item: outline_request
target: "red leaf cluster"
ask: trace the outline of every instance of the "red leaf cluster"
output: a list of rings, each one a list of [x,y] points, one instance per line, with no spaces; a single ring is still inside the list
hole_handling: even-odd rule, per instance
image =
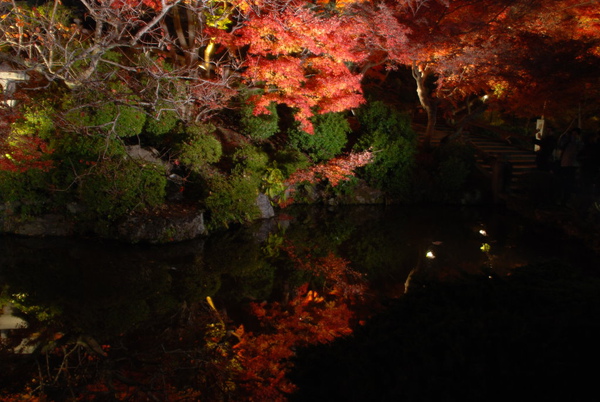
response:
[[[261,327],[260,333],[246,333],[235,347],[236,352],[243,368],[237,381],[245,395],[251,395],[250,400],[284,401],[286,395],[295,390],[295,385],[287,379],[286,374],[291,368],[292,364],[289,359],[294,355],[294,349],[298,347],[329,342],[340,336],[349,335],[352,331],[350,324],[354,316],[350,306],[355,297],[360,297],[365,290],[360,275],[352,270],[347,261],[330,253],[323,257],[315,257],[303,250],[302,254],[292,245],[288,245],[283,248],[299,270],[310,272],[323,279],[325,283],[319,292],[310,289],[307,283],[297,289],[294,296],[289,302],[255,303],[251,305],[253,315],[259,319]]]
[[[343,181],[354,176],[354,170],[370,163],[373,159],[373,153],[369,150],[358,153],[352,153],[332,159],[325,163],[313,166],[309,168],[296,171],[287,179],[286,183],[293,189],[293,185],[306,181],[313,183],[326,180],[334,187],[338,185]]]
[[[285,104],[297,110],[296,116],[305,131],[312,133],[313,129],[309,119],[313,114],[340,111],[356,107],[364,102],[360,83],[362,74],[351,71],[350,64],[359,62],[366,56],[357,44],[362,32],[357,21],[340,13],[322,14],[323,9],[303,0],[294,0],[280,4],[276,1],[262,2],[260,11],[250,6],[245,15],[245,24],[232,32],[215,32],[218,41],[230,48],[233,54],[240,54],[235,49],[244,49],[244,78],[251,87],[263,89],[261,95],[253,99],[256,106],[256,114],[270,113],[265,108],[272,103]]]
[[[19,118],[19,114],[11,108],[0,108],[0,171],[23,172],[32,169],[48,170],[52,165],[52,161],[44,159],[50,152],[45,142],[38,137],[26,136],[21,136],[17,139],[10,135],[11,131],[10,126],[14,122]]]

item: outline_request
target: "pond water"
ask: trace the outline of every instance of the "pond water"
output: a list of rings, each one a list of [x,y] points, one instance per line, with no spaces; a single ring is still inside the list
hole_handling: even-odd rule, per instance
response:
[[[296,347],[329,342],[365,322],[389,300],[438,279],[451,280],[470,274],[484,274],[490,278],[507,276],[518,266],[557,259],[588,270],[595,256],[573,241],[566,240],[554,232],[534,225],[501,209],[361,206],[340,208],[300,207],[284,210],[277,218],[246,227],[216,233],[205,239],[163,246],[128,245],[97,239],[84,239],[0,237],[0,281],[3,303],[11,301],[14,312],[28,322],[28,328],[3,331],[2,372],[6,373],[0,384],[6,395],[44,394],[51,400],[109,398],[139,400],[153,399],[226,400],[283,400],[296,386],[281,374],[290,370],[290,360]]]

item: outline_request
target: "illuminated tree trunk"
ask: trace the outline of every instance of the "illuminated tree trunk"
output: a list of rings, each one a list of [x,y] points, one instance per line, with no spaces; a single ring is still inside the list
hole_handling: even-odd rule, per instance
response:
[[[432,72],[427,66],[424,67],[420,66],[415,62],[413,62],[412,69],[412,74],[417,84],[417,92],[419,99],[421,105],[425,111],[427,116],[427,123],[426,130],[422,139],[422,146],[425,148],[430,148],[431,140],[434,132],[437,118],[437,105],[430,95],[426,85],[427,78],[431,76]]]
[[[199,54],[199,48],[196,42],[196,31],[201,25],[198,20],[198,16],[194,14],[190,8],[191,5],[179,5],[173,8],[172,17],[179,47],[183,50],[186,65],[192,69],[195,67],[198,62]]]

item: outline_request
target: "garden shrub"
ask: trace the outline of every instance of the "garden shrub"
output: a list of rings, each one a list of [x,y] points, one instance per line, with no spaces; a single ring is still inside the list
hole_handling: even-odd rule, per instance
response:
[[[142,132],[146,119],[146,115],[142,110],[126,105],[118,104],[111,102],[107,102],[93,112],[92,118],[90,122],[92,126],[99,126],[102,131],[109,132],[114,129],[115,134],[119,137],[130,137],[138,135]]]
[[[246,144],[237,149],[234,153],[232,158],[235,165],[234,170],[239,173],[243,173],[253,175],[257,174],[262,175],[266,169],[269,161],[268,155],[257,147],[250,144]]]
[[[461,190],[464,186],[470,173],[470,170],[465,161],[457,156],[452,156],[440,162],[438,170],[438,177],[440,190],[444,191],[451,194]]]
[[[95,161],[101,158],[124,156],[126,152],[124,144],[120,139],[112,138],[99,134],[84,134],[69,132],[62,132],[57,134],[50,139],[50,145],[54,152],[52,156],[56,160],[60,162],[68,161],[70,165],[78,162]]]
[[[354,148],[358,151],[372,149],[375,156],[373,161],[358,171],[360,177],[365,179],[369,184],[386,192],[393,196],[404,198],[408,197],[411,175],[413,170],[417,145],[416,136],[410,125],[409,117],[395,110],[382,102],[376,101],[369,104],[360,109],[358,113],[362,134]]]
[[[232,156],[233,167],[230,175],[215,172],[205,180],[209,189],[209,194],[205,200],[205,204],[210,213],[209,226],[214,228],[225,227],[232,223],[245,223],[260,217],[260,212],[256,203],[257,196],[268,171],[269,158],[265,152],[250,144],[246,144],[235,151]]]
[[[242,176],[253,183],[260,191],[268,196],[270,200],[280,199],[285,198],[285,193],[286,187],[284,183],[285,179],[284,173],[279,168],[276,161],[270,161],[269,157],[266,152],[252,145],[248,144],[240,148],[234,153],[233,158],[235,165],[233,169],[234,174]]]
[[[50,138],[54,131],[54,109],[47,103],[43,102],[35,106],[27,106],[22,109],[22,118],[11,125],[11,131],[13,135],[26,135],[30,136],[35,135],[42,139],[46,139]]]
[[[288,131],[290,145],[296,149],[307,153],[314,162],[319,162],[331,159],[341,152],[347,142],[347,134],[351,132],[350,124],[342,113],[327,113],[326,114],[316,115],[311,119],[314,126],[314,134],[310,134],[296,127]]]
[[[277,168],[281,170],[282,173],[286,178],[296,171],[300,169],[304,169],[308,167],[310,163],[308,157],[304,154],[295,149],[283,149],[278,151],[274,154],[273,159],[276,164]]]
[[[66,111],[63,117],[72,127],[71,131],[97,132],[107,135],[114,135],[124,138],[140,135],[144,127],[146,119],[146,113],[140,108],[133,106],[139,102],[139,98],[122,82],[108,82],[105,87],[112,92],[106,94],[86,91],[85,89],[75,93],[67,95],[63,101],[62,110]]]
[[[149,207],[156,207],[163,203],[165,196],[165,190],[167,182],[164,167],[147,162],[143,164],[129,159],[113,159],[100,162],[88,175],[84,177],[80,186],[80,197],[91,213],[101,218],[109,220],[115,220],[130,212]]]
[[[216,128],[211,124],[199,124],[186,127],[186,138],[177,147],[179,161],[185,165],[191,170],[197,172],[205,165],[218,162],[221,158],[223,152],[221,143],[212,134]]]
[[[278,131],[279,117],[276,108],[276,104],[274,102],[266,108],[269,110],[270,114],[253,115],[253,104],[248,104],[241,108],[241,113],[240,126],[242,133],[254,140],[264,140],[272,136]]]
[[[30,169],[22,172],[17,172],[0,170],[0,202],[5,203],[9,203],[14,213],[20,214],[24,216],[42,213],[48,201],[48,190],[46,182],[47,172],[36,169]]]
[[[379,131],[388,137],[401,136],[409,138],[415,136],[411,126],[411,121],[409,116],[397,110],[381,101],[370,102],[359,109],[357,114],[361,127],[361,131],[368,133]]]
[[[281,170],[275,167],[270,167],[266,169],[264,176],[263,174],[260,190],[269,197],[270,200],[281,199],[285,199],[285,193],[287,188],[285,184],[284,185],[285,178]]]
[[[223,227],[227,227],[232,223],[244,223],[252,221],[260,216],[260,212],[256,203],[258,192],[257,182],[251,177],[247,177],[242,174],[234,174],[228,177],[221,174],[216,174],[209,178],[208,183],[211,192],[205,201],[205,207],[209,210],[210,218],[208,224],[209,228],[213,229]]]
[[[169,132],[175,128],[179,120],[178,114],[174,111],[172,106],[165,102],[162,102],[157,105],[158,117],[148,117],[145,122],[144,131],[146,133],[155,136],[161,136]]]

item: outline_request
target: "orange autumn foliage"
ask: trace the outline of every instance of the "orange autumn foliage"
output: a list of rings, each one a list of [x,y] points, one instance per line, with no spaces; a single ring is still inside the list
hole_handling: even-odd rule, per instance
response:
[[[297,388],[286,376],[292,367],[291,359],[294,355],[295,348],[333,341],[337,337],[348,335],[352,332],[351,325],[354,314],[351,308],[352,300],[356,297],[360,297],[365,290],[359,275],[350,268],[347,261],[330,253],[323,257],[300,258],[297,250],[292,244],[282,248],[295,263],[297,268],[324,279],[323,288],[318,291],[309,289],[308,282],[297,289],[294,296],[289,302],[259,303],[252,303],[251,312],[260,321],[260,332],[244,332],[240,342],[234,348],[243,369],[238,373],[237,382],[244,395],[251,395],[248,400],[257,401],[282,401]]]
[[[372,161],[374,156],[371,150],[367,150],[359,153],[352,153],[331,159],[327,162],[294,172],[286,181],[289,186],[305,181],[315,183],[319,181],[326,180],[334,187],[340,184],[343,180],[347,180],[354,175],[354,171],[358,168],[366,165]]]

